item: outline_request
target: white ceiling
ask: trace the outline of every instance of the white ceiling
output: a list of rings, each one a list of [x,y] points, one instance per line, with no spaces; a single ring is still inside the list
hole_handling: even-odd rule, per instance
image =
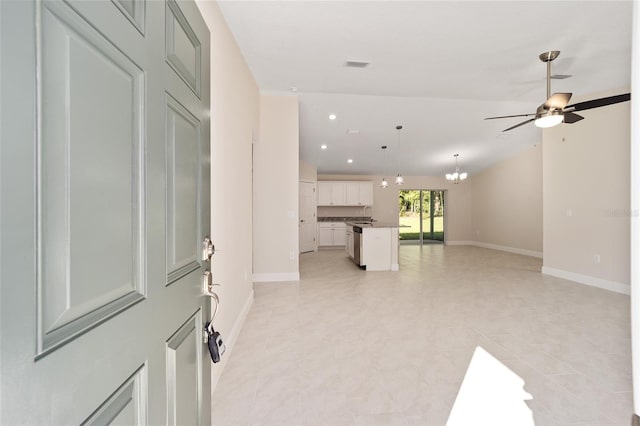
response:
[[[500,131],[522,120],[515,119],[483,121],[484,117],[511,114],[532,113],[546,98],[546,65],[539,61],[538,54],[550,50],[561,50],[561,55],[553,63],[553,74],[572,74],[571,78],[552,81],[552,92],[574,92],[574,101],[589,99],[591,94],[616,89],[621,93],[630,85],[631,1],[395,1],[247,1],[219,1],[221,9],[262,92],[291,93],[294,86],[300,99],[300,158],[318,166],[318,173],[436,175],[451,171],[454,165],[453,154],[458,153],[462,170],[474,173],[541,141],[541,131],[529,124],[505,133]],[[344,67],[346,60],[370,61],[371,65],[362,69]],[[348,129],[360,130],[359,134],[347,134]],[[337,120],[328,120],[329,113],[336,114]],[[404,126],[399,135],[395,128],[399,124]],[[390,146],[385,152],[380,149],[381,144]]]

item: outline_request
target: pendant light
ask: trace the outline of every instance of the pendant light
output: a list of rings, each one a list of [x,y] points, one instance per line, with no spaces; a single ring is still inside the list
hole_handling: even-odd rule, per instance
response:
[[[382,189],[388,188],[389,184],[385,177],[383,177],[383,178],[380,185]],[[387,147],[388,146],[385,145],[381,146],[381,148],[383,151],[384,152],[386,151]]]
[[[398,150],[397,159],[397,167],[398,173],[396,177],[395,183],[399,186],[404,184],[404,180],[402,176],[399,171],[400,153],[400,132],[403,127],[402,125],[398,125],[396,126],[397,134],[397,152]]]
[[[446,174],[445,176],[447,180],[452,181],[456,184],[457,184],[461,181],[467,179],[468,175],[466,172],[461,173],[458,164],[458,159],[459,154],[454,155],[456,167],[455,168],[455,172],[450,174]]]

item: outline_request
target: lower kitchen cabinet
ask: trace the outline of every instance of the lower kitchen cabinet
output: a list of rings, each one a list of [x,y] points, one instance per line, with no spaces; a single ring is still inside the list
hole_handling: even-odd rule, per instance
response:
[[[342,222],[320,222],[318,225],[318,244],[320,247],[325,246],[345,246],[346,235],[345,233],[346,225]]]

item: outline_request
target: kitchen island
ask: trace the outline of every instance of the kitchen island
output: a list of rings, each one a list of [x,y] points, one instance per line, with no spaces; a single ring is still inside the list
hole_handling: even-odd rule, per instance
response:
[[[398,230],[399,226],[396,224],[377,222],[346,222],[346,242],[345,249],[353,261],[359,266],[368,271],[384,271],[388,270],[395,271],[399,271],[398,254],[399,243]]]

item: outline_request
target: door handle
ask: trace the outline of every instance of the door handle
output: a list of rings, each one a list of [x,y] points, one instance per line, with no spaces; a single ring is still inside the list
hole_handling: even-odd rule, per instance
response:
[[[212,273],[208,270],[203,271],[202,279],[203,295],[208,296],[206,295],[210,296],[214,293],[212,291],[213,289],[213,280]]]

